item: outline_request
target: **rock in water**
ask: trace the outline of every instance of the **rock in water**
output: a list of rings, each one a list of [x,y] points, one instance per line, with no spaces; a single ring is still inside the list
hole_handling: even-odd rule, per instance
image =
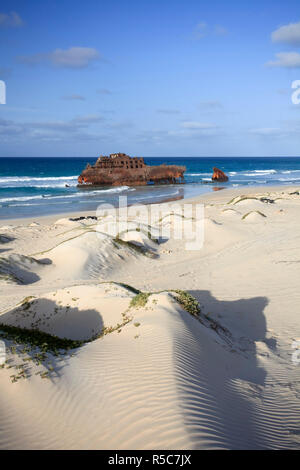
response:
[[[214,181],[223,182],[227,182],[228,180],[228,178],[224,172],[219,169],[215,167],[213,169],[213,173],[212,180]]]

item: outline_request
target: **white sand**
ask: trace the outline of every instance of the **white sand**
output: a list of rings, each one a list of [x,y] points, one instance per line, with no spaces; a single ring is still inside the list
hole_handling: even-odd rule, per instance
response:
[[[292,343],[300,339],[300,286],[299,194],[290,195],[298,188],[251,189],[245,191],[226,190],[194,199],[205,203],[205,239],[203,248],[197,251],[185,251],[185,241],[171,238],[158,245],[148,238],[143,218],[132,219],[129,232],[120,236],[122,240],[134,242],[140,249],[117,242],[109,235],[96,233],[96,220],[70,222],[66,216],[4,221],[0,227],[0,293],[1,323],[40,330],[64,338],[89,340],[105,329],[105,336],[87,343],[62,358],[50,354],[40,365],[28,361],[28,378],[12,383],[10,378],[22,356],[8,352],[8,366],[0,370],[0,448],[53,449],[181,449],[279,449],[300,447],[300,365],[292,362]],[[199,302],[202,310],[199,318],[195,318],[176,301],[172,289],[188,290]],[[145,292],[153,292],[142,307],[129,306],[136,293],[123,286],[108,281],[122,282]],[[159,223],[173,228],[177,217],[168,215]],[[50,381],[34,374],[41,371],[50,371]],[[144,229],[134,233],[132,228],[138,221]],[[274,203],[260,202],[261,197],[272,199]],[[246,195],[259,199],[242,199]],[[106,232],[103,221],[100,232]],[[140,250],[148,250],[146,257]],[[58,224],[53,222],[65,218]]]

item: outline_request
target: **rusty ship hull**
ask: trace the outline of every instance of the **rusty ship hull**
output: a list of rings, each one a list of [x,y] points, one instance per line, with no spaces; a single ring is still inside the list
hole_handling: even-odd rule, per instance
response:
[[[78,187],[83,188],[110,186],[140,186],[150,184],[175,184],[184,183],[184,173],[187,167],[172,165],[148,166],[142,157],[130,157],[125,154],[120,153],[116,154],[112,154],[108,157],[104,156],[99,157],[94,166],[88,164],[78,178]]]

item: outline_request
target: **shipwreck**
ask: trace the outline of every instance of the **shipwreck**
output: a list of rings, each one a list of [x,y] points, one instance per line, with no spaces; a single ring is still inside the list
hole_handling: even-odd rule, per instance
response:
[[[113,186],[119,186],[123,185],[132,186],[152,184],[175,184],[184,183],[184,173],[186,170],[186,166],[168,165],[164,164],[157,166],[150,166],[145,163],[143,157],[131,157],[123,153],[118,153],[107,156],[100,156],[94,165],[88,164],[78,178],[78,187]]]

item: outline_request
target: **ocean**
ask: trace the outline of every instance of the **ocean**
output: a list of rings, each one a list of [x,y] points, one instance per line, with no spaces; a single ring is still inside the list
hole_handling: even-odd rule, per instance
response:
[[[77,178],[88,162],[93,163],[97,159],[85,158],[29,158],[0,158],[0,219],[27,217],[73,212],[95,210],[101,203],[109,203],[117,206],[120,195],[127,196],[128,204],[139,203],[150,203],[189,197],[212,191],[217,187],[238,187],[256,185],[266,186],[271,185],[300,185],[300,157],[233,157],[229,158],[221,157],[187,157],[145,158],[145,162],[150,165],[169,164],[185,165],[187,169],[185,176],[186,183],[182,185],[163,185],[139,187],[130,187],[124,186],[99,189],[84,190],[76,188]],[[213,165],[224,171],[229,177],[229,183],[211,183]]]

